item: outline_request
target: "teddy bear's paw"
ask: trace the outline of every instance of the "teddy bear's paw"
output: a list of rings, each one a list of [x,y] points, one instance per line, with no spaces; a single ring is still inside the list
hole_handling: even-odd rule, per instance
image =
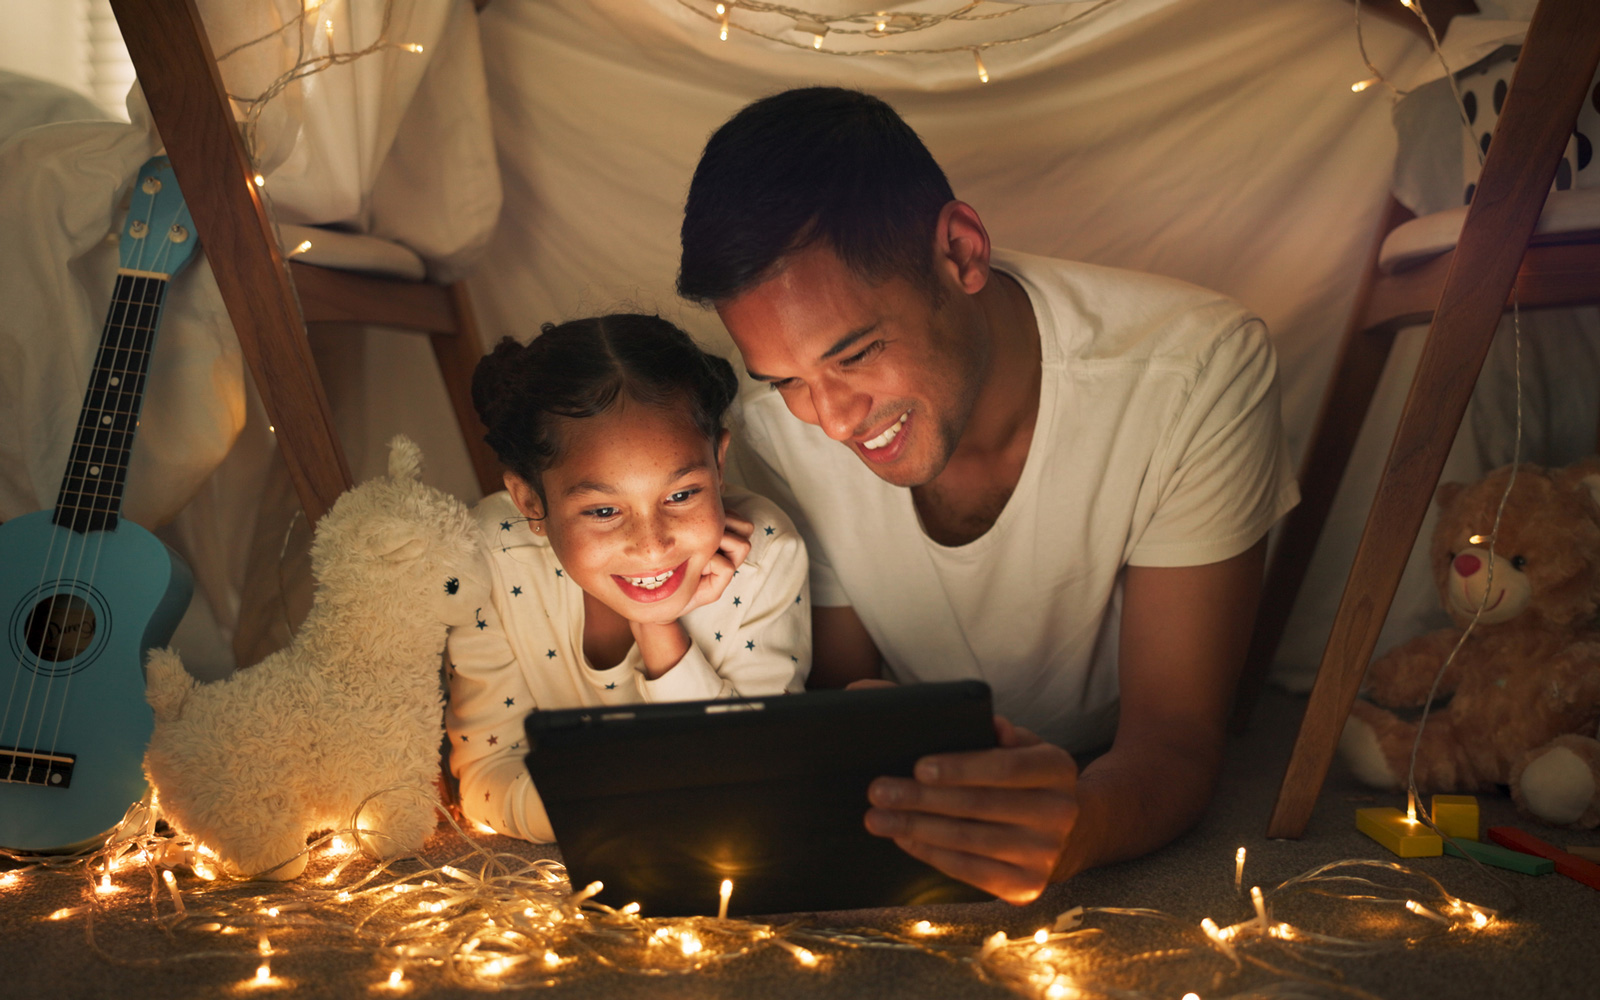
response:
[[[1346,721],[1339,745],[1341,755],[1357,778],[1369,786],[1384,788],[1399,788],[1400,783],[1383,752],[1376,732],[1371,724],[1352,714]]]
[[[1588,762],[1568,747],[1558,746],[1549,749],[1530,761],[1522,771],[1518,787],[1520,803],[1533,815],[1551,825],[1568,826],[1579,823],[1596,799],[1596,776]]]
[[[280,849],[255,851],[231,856],[223,855],[224,862],[232,873],[239,877],[270,881],[285,881],[295,879],[303,873],[308,864],[308,857],[303,851],[304,843],[285,843]]]

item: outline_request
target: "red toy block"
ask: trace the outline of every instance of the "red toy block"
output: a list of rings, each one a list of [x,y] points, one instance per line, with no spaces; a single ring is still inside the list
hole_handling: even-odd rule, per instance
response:
[[[1502,826],[1488,828],[1487,834],[1492,841],[1508,848],[1554,861],[1557,872],[1600,891],[1600,865],[1583,859],[1553,846],[1518,828]]]

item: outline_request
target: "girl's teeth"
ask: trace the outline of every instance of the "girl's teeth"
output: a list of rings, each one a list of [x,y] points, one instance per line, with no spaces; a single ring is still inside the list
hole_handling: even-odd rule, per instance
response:
[[[658,588],[671,578],[673,571],[670,570],[656,576],[650,577],[623,577],[627,582],[642,589],[651,590]]]
[[[887,445],[897,434],[909,415],[909,410],[882,433],[869,441],[863,443],[863,447],[868,450],[877,450]]]

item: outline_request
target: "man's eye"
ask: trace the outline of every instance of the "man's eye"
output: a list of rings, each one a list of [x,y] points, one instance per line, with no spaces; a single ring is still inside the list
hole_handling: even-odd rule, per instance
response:
[[[670,503],[683,503],[695,496],[701,492],[700,488],[696,487],[675,492],[668,497]]]
[[[603,507],[592,508],[581,512],[586,516],[593,517],[600,520],[607,520],[617,515],[619,509],[609,506],[601,506]]]
[[[875,340],[862,350],[842,360],[841,365],[847,367],[858,363],[879,352],[886,344],[881,340]]]

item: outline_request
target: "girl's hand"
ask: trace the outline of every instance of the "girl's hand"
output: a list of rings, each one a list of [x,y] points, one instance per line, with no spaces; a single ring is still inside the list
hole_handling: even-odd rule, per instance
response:
[[[683,609],[684,614],[697,608],[711,604],[720,599],[733,577],[735,571],[741,566],[751,550],[751,539],[755,525],[730,510],[725,512],[725,529],[718,549],[703,569],[695,591]]]

